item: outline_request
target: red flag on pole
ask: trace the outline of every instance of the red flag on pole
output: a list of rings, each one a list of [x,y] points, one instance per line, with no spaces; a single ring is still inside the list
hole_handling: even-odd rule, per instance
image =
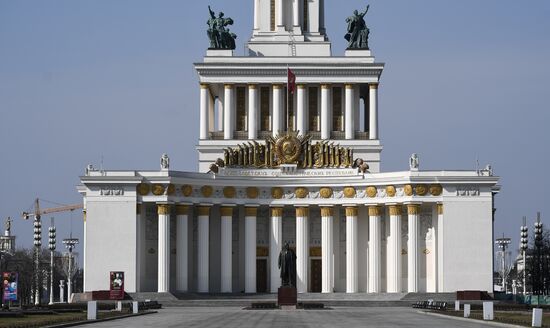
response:
[[[288,68],[287,67],[288,73],[288,91],[292,94],[294,94],[296,87],[296,77],[294,73]]]

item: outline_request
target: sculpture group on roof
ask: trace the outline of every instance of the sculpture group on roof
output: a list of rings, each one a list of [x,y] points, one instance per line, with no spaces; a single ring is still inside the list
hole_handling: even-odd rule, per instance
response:
[[[235,39],[237,38],[236,34],[232,33],[229,28],[226,27],[229,25],[233,25],[234,21],[230,18],[224,18],[224,13],[220,11],[218,17],[216,17],[215,12],[208,6],[210,17],[207,23],[208,27],[207,34],[210,40],[210,49],[230,49],[232,50],[236,48]]]
[[[348,25],[347,28],[347,33],[344,38],[348,41],[348,45],[347,49],[362,49],[369,50],[368,41],[370,31],[365,22],[364,17],[367,13],[371,5],[368,5],[363,13],[359,13],[358,10],[355,10],[353,16],[348,17],[346,21]]]

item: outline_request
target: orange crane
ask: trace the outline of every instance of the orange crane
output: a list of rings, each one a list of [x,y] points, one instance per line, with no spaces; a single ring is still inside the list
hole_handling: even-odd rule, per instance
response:
[[[43,215],[47,214],[54,213],[69,211],[74,211],[74,210],[83,208],[83,204],[78,204],[68,205],[57,207],[44,209],[40,209],[39,199],[37,198],[34,203],[34,209],[33,213],[24,211],[22,214],[23,219],[27,220],[31,217],[40,218],[42,214]]]

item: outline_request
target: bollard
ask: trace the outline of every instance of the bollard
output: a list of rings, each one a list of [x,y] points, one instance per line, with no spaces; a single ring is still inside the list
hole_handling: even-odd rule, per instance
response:
[[[471,309],[470,304],[464,304],[464,318],[469,318],[470,316],[470,311]]]
[[[494,302],[483,302],[483,319],[486,320],[494,320],[493,303]]]
[[[122,310],[122,301],[117,301],[116,311],[121,312]]]
[[[138,303],[137,301],[133,301],[132,304],[132,312],[133,314],[137,314],[139,311]]]
[[[460,311],[460,302],[461,301],[457,300],[455,302],[455,311]]]
[[[533,308],[532,319],[532,327],[542,327],[542,322],[543,312],[542,308]]]
[[[88,301],[87,306],[87,320],[96,320],[97,318],[97,301]]]
[[[64,280],[60,280],[59,291],[60,294],[59,295],[60,303],[64,303],[64,290],[65,282]]]

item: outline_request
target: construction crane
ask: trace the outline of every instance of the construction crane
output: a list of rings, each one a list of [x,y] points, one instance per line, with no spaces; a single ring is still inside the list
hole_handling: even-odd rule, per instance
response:
[[[22,214],[23,219],[27,220],[32,217],[39,218],[43,215],[48,214],[69,211],[74,211],[74,210],[83,208],[83,204],[78,204],[68,205],[57,207],[44,209],[40,209],[39,199],[37,198],[34,203],[34,209],[33,213],[24,211]]]

